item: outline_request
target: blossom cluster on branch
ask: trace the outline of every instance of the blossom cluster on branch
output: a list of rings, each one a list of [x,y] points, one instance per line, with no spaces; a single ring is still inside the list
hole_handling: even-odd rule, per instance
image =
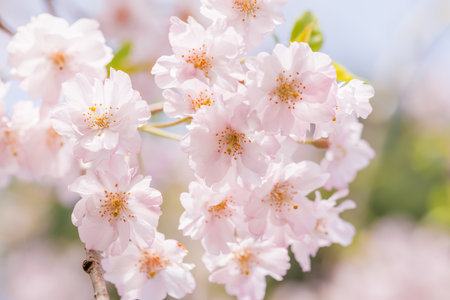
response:
[[[186,22],[176,17],[170,19],[169,41],[174,54],[158,58],[152,70],[156,83],[163,91],[164,111],[168,116],[191,121],[180,144],[197,179],[179,197],[185,210],[180,219],[179,228],[185,235],[201,242],[205,250],[203,261],[211,273],[209,281],[225,285],[227,293],[242,299],[263,299],[265,292],[265,275],[281,281],[290,266],[288,252],[289,246],[304,271],[310,270],[310,257],[316,255],[318,249],[336,243],[348,246],[354,235],[354,227],[340,218],[339,213],[355,206],[352,200],[337,201],[348,196],[348,187],[359,170],[366,167],[375,153],[361,137],[363,127],[358,118],[367,118],[372,109],[369,100],[374,94],[372,86],[356,79],[347,83],[339,81],[331,59],[326,54],[312,51],[308,43],[293,42],[288,45],[277,44],[271,53],[262,52],[253,57],[247,55],[284,20],[281,10],[288,0],[202,0],[200,12],[211,21],[206,28],[190,16]],[[35,18],[27,25],[19,28],[8,47],[11,76],[21,81],[20,86],[33,98],[43,99],[42,105],[36,109],[30,101],[16,104],[11,118],[6,115],[4,105],[0,101],[0,183],[6,184],[11,175],[39,180],[48,176],[55,178],[76,178],[68,188],[82,197],[73,208],[72,221],[87,249],[102,251],[106,279],[115,284],[122,299],[162,299],[168,295],[179,299],[194,290],[195,282],[190,270],[195,266],[182,262],[187,250],[178,241],[167,239],[156,230],[161,212],[162,194],[151,186],[151,177],[130,162],[140,151],[141,138],[138,130],[157,132],[148,122],[152,113],[147,103],[132,86],[129,74],[105,67],[112,60],[112,50],[108,47],[96,21],[82,19],[70,25],[63,19],[44,14]],[[322,199],[320,188],[335,191],[329,199]],[[8,86],[0,83],[0,99]],[[316,151],[315,157],[323,156],[315,162],[310,151]],[[315,191],[315,201],[309,198]]]

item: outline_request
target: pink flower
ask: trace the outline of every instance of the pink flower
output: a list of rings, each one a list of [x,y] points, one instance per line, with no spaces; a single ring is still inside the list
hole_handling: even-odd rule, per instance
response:
[[[9,178],[12,174],[22,179],[31,179],[27,162],[26,142],[28,138],[30,130],[36,125],[39,120],[39,109],[34,107],[32,102],[27,101],[22,101],[15,104],[12,117],[9,118],[4,115],[0,116],[0,187],[5,185],[9,182]]]
[[[276,246],[269,241],[257,241],[253,239],[247,239],[237,243],[230,244],[231,253],[225,255],[213,256],[207,253],[203,256],[203,260],[208,269],[213,272],[208,279],[212,282],[225,285],[227,293],[237,296],[238,299],[253,300],[264,299],[266,285],[265,276],[268,275],[277,280],[281,280],[290,266],[288,252],[286,248],[281,248]]]
[[[310,256],[315,256],[319,248],[329,246],[333,243],[338,243],[344,246],[348,246],[352,241],[355,231],[353,225],[343,220],[339,217],[340,213],[348,209],[352,209],[356,207],[355,203],[351,200],[347,200],[341,203],[337,207],[337,200],[348,195],[348,190],[342,190],[335,193],[327,200],[322,198],[320,192],[316,191],[316,197],[313,210],[316,220],[316,224],[312,232],[294,239],[291,248],[297,260],[304,271],[310,271]]]
[[[267,167],[266,160],[269,156],[268,148],[277,148],[279,144],[275,141],[268,147],[263,147],[260,142],[260,138],[255,131],[259,125],[259,121],[253,114],[249,114],[250,107],[244,103],[237,105],[224,106],[217,103],[212,110],[199,111],[189,127],[189,132],[181,142],[182,150],[188,153],[190,166],[200,178],[204,179],[207,185],[211,185],[220,181],[228,175],[239,180],[246,186],[259,181],[259,177],[264,174]]]
[[[75,157],[82,158],[85,162],[107,156],[113,153],[125,155],[139,152],[141,140],[137,128],[145,123],[150,117],[150,112],[147,103],[142,99],[137,91],[133,90],[129,76],[125,73],[111,69],[110,77],[103,82],[96,80],[92,86],[84,75],[78,74],[75,79],[63,85],[63,92],[67,102],[54,110],[52,124],[56,132],[75,141],[74,151]]]
[[[203,108],[213,106],[218,101],[223,101],[222,93],[225,91],[217,86],[211,87],[205,83],[197,79],[191,79],[185,81],[177,88],[177,92],[169,89],[163,91],[163,95],[166,100],[164,104],[164,112],[170,117],[180,117],[193,116],[198,111]]]
[[[78,178],[69,188],[72,191],[80,194],[82,198],[75,206],[72,216],[72,222],[78,229],[81,241],[85,243],[87,249],[104,250],[117,240],[111,253],[120,253],[125,250],[130,240],[142,247],[149,246],[153,242],[155,231],[161,211],[159,207],[162,202],[161,193],[150,187],[151,178],[135,174],[136,169],[130,169],[121,157],[113,157],[109,162],[99,166],[95,171],[88,170],[87,174]]]
[[[341,111],[348,115],[355,115],[362,118],[366,119],[372,111],[372,107],[369,101],[374,95],[374,89],[371,85],[367,84],[362,81],[357,79],[354,79],[345,85],[339,88],[337,99],[338,110],[337,114]],[[337,120],[339,118],[336,116]]]
[[[186,80],[196,78],[210,85],[216,83],[224,87],[230,87],[235,88],[241,76],[242,69],[238,58],[245,53],[241,36],[237,34],[233,28],[227,26],[222,22],[214,24],[205,30],[197,21],[191,17],[188,18],[188,24],[175,17],[170,18],[172,24],[170,29],[169,38],[174,54],[171,56],[163,56],[159,58],[152,70],[152,74],[155,75],[155,81],[160,88],[170,88],[177,87]]]
[[[194,265],[183,263],[183,259],[187,252],[181,244],[174,240],[165,240],[163,234],[157,233],[154,241],[151,247],[137,247],[131,243],[122,255],[118,256],[110,256],[101,261],[105,271],[105,279],[115,284],[119,294],[123,300],[148,299],[163,300],[167,295],[179,299],[192,292],[195,287],[195,282],[190,272]]]
[[[280,44],[276,45],[272,55],[265,53],[260,53],[255,60],[248,60],[247,65],[250,70],[247,75],[248,97],[252,106],[261,114],[263,128],[268,131],[286,135],[293,134],[298,137],[302,138],[310,128],[310,123],[330,122],[333,118],[335,113],[337,86],[335,69],[331,63],[331,59],[323,53],[313,52],[306,43],[293,43],[288,47]]]
[[[303,161],[299,163],[292,163],[284,167],[280,164],[274,164],[270,165],[269,169],[260,186],[256,187],[253,191],[249,201],[245,206],[244,211],[247,217],[250,231],[254,236],[262,236],[265,232],[267,227],[279,227],[287,224],[292,231],[297,235],[308,233],[314,229],[315,219],[312,208],[312,203],[305,197],[311,192],[319,188],[326,182],[328,175],[323,172],[318,164],[308,161]]]
[[[66,177],[69,173],[78,172],[79,168],[77,160],[72,156],[72,148],[73,146],[70,141],[57,133],[50,124],[49,118],[42,118],[36,125],[29,129],[24,150],[28,167],[35,179],[40,179],[46,176],[53,178],[59,178]]]
[[[361,139],[361,135],[363,126],[362,124],[353,119],[343,123],[344,124],[335,124],[338,126],[329,137],[330,147],[321,163],[322,168],[327,172],[330,173],[330,177],[328,181],[325,185],[325,188],[330,189],[334,188],[341,189],[347,188],[348,184],[354,180],[358,171],[366,167],[371,159],[375,157],[375,152],[366,141]]]
[[[248,199],[248,192],[239,187],[222,186],[218,191],[213,191],[213,189],[207,186],[201,181],[193,181],[189,186],[189,193],[182,193],[180,199],[183,206],[186,210],[181,216],[179,228],[185,235],[189,235],[194,239],[201,239],[203,245],[207,252],[216,255],[229,252],[228,242],[236,242],[236,229],[238,229],[246,227],[242,208],[242,202]]]
[[[76,73],[82,73],[90,79],[95,78],[103,79],[106,75],[105,65],[112,59],[112,50],[105,45],[104,37],[98,29],[98,24],[95,20],[81,19],[70,26],[64,19],[54,17],[46,13],[32,18],[30,23],[25,26],[19,27],[17,33],[12,39],[8,46],[9,62],[12,68],[10,73],[16,78],[22,80],[20,87],[28,91],[31,98],[42,98],[48,104],[55,104],[60,98],[62,83],[74,77]]]
[[[249,48],[256,46],[262,41],[264,36],[272,34],[275,30],[275,26],[285,22],[285,20],[281,10],[283,5],[287,4],[287,0],[202,0],[201,14],[215,21],[224,17],[230,26],[233,26],[239,34],[243,36]]]

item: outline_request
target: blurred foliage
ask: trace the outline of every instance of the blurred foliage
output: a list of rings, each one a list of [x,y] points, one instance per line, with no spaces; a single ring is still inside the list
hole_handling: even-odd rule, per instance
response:
[[[347,70],[346,68],[339,64],[335,62],[332,63],[336,70],[337,76],[337,81],[348,82],[358,77],[356,76]]]
[[[409,122],[398,117],[392,124],[383,153],[377,154],[382,157],[373,183],[369,206],[370,221],[389,214],[402,214],[418,220],[425,216],[429,207],[428,199],[439,198],[444,194],[434,191],[447,182],[447,164],[445,156],[445,147],[441,146],[446,141],[445,136],[431,137],[428,132],[422,132],[416,128]],[[444,201],[434,199],[433,203]]]

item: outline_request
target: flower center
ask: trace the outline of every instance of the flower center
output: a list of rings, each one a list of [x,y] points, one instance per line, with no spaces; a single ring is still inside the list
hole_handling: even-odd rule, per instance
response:
[[[46,145],[51,148],[63,147],[64,143],[62,139],[62,136],[57,133],[52,127],[49,127],[46,131]]]
[[[94,106],[89,107],[89,111],[87,113],[83,113],[85,123],[88,123],[88,127],[92,129],[102,129],[109,128],[111,124],[115,124],[119,122],[114,119],[114,111],[118,111],[119,109],[118,107],[114,108],[112,106],[108,107],[104,107],[101,103],[99,104],[94,104]]]
[[[235,250],[233,252],[233,257],[232,259],[237,262],[240,270],[241,274],[249,275],[251,266],[256,263],[257,263],[257,261],[255,257],[251,251],[247,248],[241,248],[243,249]]]
[[[230,196],[218,204],[213,206],[208,207],[208,211],[211,215],[211,216],[219,219],[222,217],[231,217],[233,212],[232,211],[229,205],[229,203],[233,203],[232,196]],[[208,223],[207,219],[205,222]]]
[[[4,142],[7,148],[8,146],[10,150],[12,155],[16,157],[18,156],[18,153],[16,147],[18,142],[17,139],[18,135],[16,131],[10,130],[8,130],[8,129],[4,131],[4,135],[5,139]]]
[[[109,222],[113,220],[119,220],[127,223],[127,216],[130,220],[136,217],[131,214],[126,215],[126,212],[128,212],[128,198],[131,194],[130,192],[126,193],[127,192],[109,192],[105,190],[104,193],[104,198],[99,200],[101,204],[100,203],[100,207],[99,214],[103,217],[107,217]]]
[[[257,17],[256,13],[260,8],[257,4],[257,0],[235,0],[232,5],[232,8],[243,14],[242,22],[243,21],[244,22],[250,17],[256,18]]]
[[[51,60],[56,67],[58,67],[59,70],[63,70],[64,67],[66,63],[66,57],[63,53],[59,52],[55,52],[57,53],[53,53],[50,57]]]
[[[297,193],[294,189],[294,186],[289,184],[288,182],[283,182],[281,183],[277,182],[273,187],[271,191],[261,202],[268,202],[271,207],[274,207],[276,212],[282,212],[286,206],[289,211],[291,208],[298,209],[298,205],[293,202],[294,198]]]
[[[190,49],[186,55],[181,55],[181,56],[187,63],[192,64],[195,68],[200,70],[204,72],[205,76],[208,77],[209,75],[209,71],[211,70],[214,57],[211,57],[207,56],[206,47],[204,43],[201,48],[195,49]]]
[[[218,138],[218,152],[226,154],[233,157],[236,160],[239,155],[243,154],[243,147],[245,143],[251,143],[251,140],[247,139],[244,133],[239,132],[227,126],[226,129],[219,133],[215,133]]]
[[[286,76],[286,71],[284,70],[282,74],[278,78],[276,81],[277,85],[275,89],[271,92],[269,100],[277,104],[281,102],[287,104],[289,109],[294,109],[297,102],[303,100],[303,92],[307,87],[298,79],[299,73],[298,71],[296,78],[291,75]]]
[[[326,223],[322,218],[318,218],[316,222],[315,231],[316,231],[325,235],[328,235],[328,232]]]
[[[141,251],[141,257],[138,262],[139,266],[139,271],[146,274],[147,278],[148,279],[152,278],[158,273],[164,269],[169,263],[170,265],[170,260],[166,259],[161,255],[158,253],[154,252],[150,253],[146,251],[142,250],[144,251]]]
[[[187,96],[191,103],[194,110],[195,112],[203,106],[210,106],[215,103],[213,96],[214,96],[214,93],[210,92],[206,89],[204,91],[200,91],[200,93],[196,96],[198,97],[194,97],[189,94]]]

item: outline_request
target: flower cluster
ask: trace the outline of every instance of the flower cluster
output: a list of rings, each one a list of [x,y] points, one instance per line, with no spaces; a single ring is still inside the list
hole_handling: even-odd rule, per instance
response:
[[[130,163],[140,151],[141,139],[138,128],[147,123],[151,114],[148,104],[132,86],[129,74],[110,68],[108,78],[106,66],[112,59],[112,50],[108,47],[96,21],[82,19],[70,25],[63,19],[44,14],[30,20],[29,24],[19,28],[17,34],[13,36],[8,46],[11,75],[21,81],[20,87],[27,91],[32,99],[42,99],[41,107],[34,107],[31,101],[18,102],[11,117],[7,116],[4,102],[0,101],[0,164],[1,168],[0,183],[5,186],[12,175],[25,179],[41,179],[48,175],[65,181],[76,178],[69,186],[69,190],[80,195],[81,199],[75,205],[72,216],[72,222],[78,229],[79,235],[86,248],[103,252],[106,277],[115,283],[124,299],[133,299],[151,293],[162,299],[168,294],[180,298],[194,289],[195,283],[190,271],[194,266],[182,262],[186,252],[183,245],[173,240],[166,240],[156,229],[161,212],[162,194],[151,186],[151,177],[139,173],[139,168]],[[115,263],[130,254],[138,259],[127,266],[127,271],[140,280],[138,285],[134,284],[130,286],[115,279]],[[8,85],[0,81],[0,99],[7,93]],[[120,275],[124,274],[120,268]]]
[[[310,256],[314,256],[320,248],[336,243],[348,246],[354,234],[354,227],[340,218],[339,213],[356,206],[350,199],[338,204],[337,200],[348,195],[347,189],[359,170],[366,166],[375,153],[361,137],[362,125],[357,118],[365,118],[372,112],[369,100],[373,95],[372,87],[357,79],[347,83],[338,81],[335,67],[328,55],[312,51],[308,44],[294,42],[287,46],[278,43],[271,53],[262,52],[250,59],[245,55],[268,34],[272,34],[276,25],[283,21],[280,9],[286,1],[245,1],[203,0],[200,11],[212,21],[206,29],[191,17],[185,22],[172,16],[169,39],[174,55],[161,57],[155,64],[152,73],[166,100],[164,110],[168,116],[191,119],[188,132],[181,141],[182,150],[187,153],[189,164],[197,178],[189,186],[189,191],[180,196],[185,212],[181,215],[179,228],[186,235],[201,242],[205,250],[204,261],[211,274],[209,281],[225,285],[227,292],[241,299],[263,299],[265,292],[265,275],[281,280],[289,267],[288,246],[293,251],[297,260],[305,271],[310,270]],[[318,155],[325,153],[321,161],[311,161],[302,149],[309,146],[317,148]],[[336,191],[329,199],[322,199],[320,188]],[[307,197],[315,191],[315,202]]]
[[[375,154],[361,136],[363,127],[358,118],[367,118],[371,111],[369,100],[374,94],[372,87],[357,79],[347,83],[338,81],[335,67],[328,55],[312,51],[307,43],[277,44],[271,53],[262,52],[251,58],[247,54],[285,20],[280,9],[288,0],[202,0],[200,12],[211,21],[206,28],[190,16],[185,22],[175,16],[170,19],[169,40],[173,55],[159,57],[151,70],[156,83],[163,91],[164,111],[168,116],[190,121],[187,133],[180,142],[196,178],[179,198],[185,210],[180,219],[179,228],[185,235],[201,242],[205,250],[203,261],[211,273],[209,281],[225,285],[228,293],[242,299],[264,299],[266,275],[281,281],[289,268],[288,246],[304,270],[310,270],[310,259],[320,248],[336,243],[348,246],[354,235],[354,227],[340,218],[339,213],[356,205],[350,200],[336,201],[347,196],[348,186]],[[72,220],[86,249],[102,251],[106,279],[114,283],[123,299],[162,299],[168,295],[179,299],[194,290],[195,282],[190,272],[194,265],[182,263],[187,252],[183,245],[167,238],[156,230],[161,212],[162,194],[150,186],[152,178],[133,163],[140,154],[141,138],[138,128],[162,135],[154,123],[147,124],[151,114],[149,105],[133,87],[129,75],[105,66],[112,60],[112,50],[108,47],[96,21],[81,19],[70,26],[65,20],[45,14],[32,19],[28,25],[20,27],[8,46],[11,75],[21,81],[20,85],[32,99],[42,99],[42,106],[36,109],[31,102],[16,103],[12,117],[7,116],[4,104],[0,101],[0,184],[6,184],[11,175],[27,178],[75,178],[68,188],[82,197],[74,206]],[[121,9],[118,1],[110,10],[118,12],[116,21],[132,26],[130,16],[140,12]],[[322,199],[320,188],[334,191],[329,199]],[[311,159],[304,147],[317,150],[317,160]],[[0,82],[0,100],[8,87]],[[315,201],[309,198],[314,191]]]

